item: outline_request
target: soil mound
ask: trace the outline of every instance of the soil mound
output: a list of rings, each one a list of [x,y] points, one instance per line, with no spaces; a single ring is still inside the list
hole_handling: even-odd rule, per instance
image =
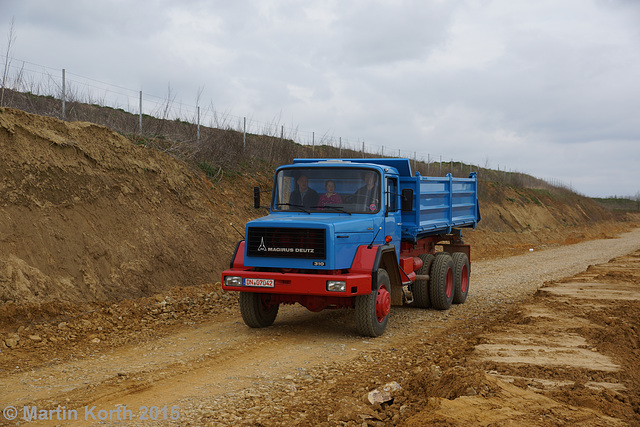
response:
[[[229,224],[224,209],[213,208],[219,203],[225,203],[229,189],[214,187],[204,176],[164,153],[135,145],[128,139],[104,127],[84,122],[64,122],[53,118],[34,115],[17,110],[2,108],[0,112],[0,303],[61,301],[74,302],[117,300],[154,294],[170,287],[216,282],[218,273],[227,262],[226,252],[232,250],[234,239],[222,224]]]

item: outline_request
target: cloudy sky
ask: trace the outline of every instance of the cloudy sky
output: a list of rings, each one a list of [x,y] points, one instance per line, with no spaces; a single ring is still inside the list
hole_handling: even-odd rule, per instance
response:
[[[325,138],[342,138],[345,144],[412,157],[459,161],[525,173],[563,183],[588,196],[635,195],[640,192],[640,23],[640,0],[338,0],[310,1],[280,0],[231,1],[119,0],[0,0],[0,52],[4,60],[12,17],[15,37],[10,53],[12,67],[24,64],[37,75],[57,76],[64,67],[72,84],[97,96],[118,96],[117,105],[137,111],[137,92],[143,90],[147,110],[170,94],[183,112],[195,111],[195,105],[232,121],[245,116],[254,126],[279,125],[304,143]]]

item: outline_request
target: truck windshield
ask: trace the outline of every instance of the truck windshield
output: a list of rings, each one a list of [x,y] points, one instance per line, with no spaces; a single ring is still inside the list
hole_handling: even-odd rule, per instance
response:
[[[272,211],[291,211],[313,213],[326,213],[330,212],[354,214],[358,213],[373,214],[379,212],[381,205],[381,199],[380,174],[377,170],[362,168],[338,168],[334,167],[318,168],[306,168],[302,167],[282,169],[277,173],[274,190]]]

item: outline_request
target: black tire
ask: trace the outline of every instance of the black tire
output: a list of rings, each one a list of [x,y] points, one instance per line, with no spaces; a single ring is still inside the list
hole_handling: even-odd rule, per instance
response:
[[[361,335],[371,337],[377,337],[383,334],[388,323],[391,304],[391,299],[389,291],[391,289],[389,276],[386,270],[382,269],[378,269],[377,274],[377,285],[373,291],[369,294],[356,296],[355,306],[356,316],[356,323],[358,331]]]
[[[442,252],[437,254],[431,268],[430,293],[431,303],[434,309],[445,310],[451,306],[454,295],[453,272],[454,265],[451,255]]]
[[[454,271],[453,275],[454,279],[454,291],[453,304],[460,304],[464,303],[468,295],[470,278],[470,265],[469,260],[466,254],[461,252],[455,252],[452,257],[454,265]]]
[[[246,325],[253,328],[259,328],[271,326],[274,322],[279,310],[279,304],[270,304],[270,294],[258,293],[240,292],[239,299],[240,310],[243,319]]]
[[[416,280],[412,286],[412,290],[414,301],[414,305],[421,308],[427,308],[431,307],[429,291],[429,286],[430,280]],[[423,262],[422,268],[417,271],[417,275],[430,275],[431,266],[435,258],[433,254],[420,254],[419,257]]]

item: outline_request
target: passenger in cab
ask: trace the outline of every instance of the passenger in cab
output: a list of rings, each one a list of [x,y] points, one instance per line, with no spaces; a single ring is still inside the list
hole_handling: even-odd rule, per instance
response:
[[[297,182],[298,189],[292,192],[289,203],[292,205],[302,206],[306,208],[309,208],[318,206],[319,196],[316,191],[309,187],[308,182],[308,177],[303,174],[298,177]]]
[[[332,180],[327,180],[325,183],[325,187],[326,193],[320,196],[319,202],[319,206],[334,205],[340,205],[342,202],[342,198],[336,191],[336,183]]]

